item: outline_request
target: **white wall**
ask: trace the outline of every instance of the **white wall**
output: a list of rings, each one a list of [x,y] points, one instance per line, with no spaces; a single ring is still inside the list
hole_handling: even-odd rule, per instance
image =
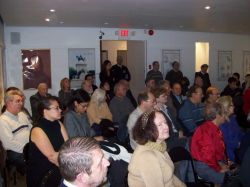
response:
[[[58,94],[60,79],[68,75],[68,48],[95,48],[96,64],[96,72],[99,73],[100,69],[100,46],[99,37],[100,33],[98,28],[70,28],[36,27],[6,27],[5,34],[6,54],[7,82],[7,86],[16,86],[22,89],[23,85],[22,80],[22,76],[21,49],[42,49],[47,48],[51,49],[51,57],[52,89],[48,91],[53,94]],[[154,35],[150,36],[144,33],[144,30],[132,29],[131,30],[136,31],[135,36],[131,36],[131,40],[141,40],[146,41],[147,47],[147,65],[156,60],[161,62],[162,49],[181,49],[181,68],[183,72],[190,80],[192,83],[195,69],[195,42],[209,42],[210,46],[210,63],[209,70],[211,81],[215,86],[224,87],[225,82],[217,82],[217,50],[233,50],[233,71],[236,71],[242,74],[242,50],[250,50],[250,36],[240,35],[190,32],[170,31],[156,30]],[[118,29],[102,29],[106,35],[102,36],[104,40],[119,40],[115,33]],[[10,32],[20,32],[21,36],[21,44],[17,45],[10,44]],[[28,98],[37,91],[34,90],[25,90],[26,97]],[[29,107],[29,102],[25,102],[28,109]]]

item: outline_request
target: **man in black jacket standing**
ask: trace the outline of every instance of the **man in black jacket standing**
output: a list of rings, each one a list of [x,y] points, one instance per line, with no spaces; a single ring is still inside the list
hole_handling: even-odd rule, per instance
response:
[[[207,72],[208,68],[208,65],[207,64],[203,64],[201,67],[201,71],[200,72],[196,72],[195,75],[196,78],[197,76],[201,77],[203,81],[203,85],[202,90],[203,88],[203,93],[206,93],[207,88],[211,86],[209,75]]]

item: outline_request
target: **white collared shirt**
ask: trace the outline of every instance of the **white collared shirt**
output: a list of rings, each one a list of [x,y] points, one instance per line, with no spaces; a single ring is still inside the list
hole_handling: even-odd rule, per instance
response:
[[[78,187],[64,179],[63,182],[63,184],[67,186],[68,187]]]

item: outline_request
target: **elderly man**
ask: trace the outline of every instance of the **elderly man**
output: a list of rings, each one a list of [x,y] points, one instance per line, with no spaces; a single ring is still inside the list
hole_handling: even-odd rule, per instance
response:
[[[29,142],[29,138],[30,130],[32,126],[26,114],[25,114],[21,111],[23,106],[23,93],[17,90],[10,90],[12,91],[8,91],[5,95],[4,101],[5,101],[6,110],[0,117],[0,139],[2,142],[4,147],[7,151],[7,156],[9,161],[14,165],[15,165],[20,172],[23,173],[25,172],[25,166],[22,152],[25,145],[25,144]]]
[[[32,113],[32,118],[35,123],[38,119],[39,115],[37,110],[39,102],[42,98],[47,97],[52,95],[48,94],[48,87],[46,83],[40,83],[37,88],[38,90],[38,91],[34,96],[33,94],[30,98],[30,101]]]
[[[61,174],[64,179],[60,187],[96,187],[106,180],[107,168],[110,164],[108,160],[104,156],[104,154],[100,148],[99,144],[96,140],[92,138],[81,137],[78,137],[67,140],[61,148],[59,152],[58,163],[59,161],[59,167]]]
[[[136,122],[138,119],[142,114],[142,113],[146,112],[150,110],[155,106],[156,102],[156,100],[154,96],[151,92],[147,91],[143,91],[145,92],[139,93],[138,98],[138,107],[129,115],[129,119],[128,120],[127,125],[130,141],[130,145],[132,149],[135,149],[137,145],[137,144],[133,138],[132,131],[133,127],[134,127]]]
[[[127,135],[127,130],[126,126],[129,114],[134,110],[134,107],[131,102],[126,95],[127,89],[122,83],[117,83],[114,88],[114,91],[115,95],[110,102],[109,107],[113,117],[113,122],[119,123],[118,124],[118,130],[117,134],[118,138],[121,142],[125,142]]]

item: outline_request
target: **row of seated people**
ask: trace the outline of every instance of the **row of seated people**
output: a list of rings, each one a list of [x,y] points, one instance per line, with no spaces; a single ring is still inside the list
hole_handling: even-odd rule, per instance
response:
[[[84,109],[83,115],[87,109],[87,115],[91,125],[97,126],[97,128],[92,128],[98,136],[98,132],[102,135],[104,129],[100,129],[101,123],[104,119],[103,125],[107,120],[112,121],[113,119],[112,113],[109,111],[112,111],[112,100],[110,102],[110,110],[106,102],[105,91],[101,90],[102,89],[97,89],[90,101],[89,105],[87,108],[88,101],[84,102],[87,105],[83,106],[79,104],[83,104],[82,103],[74,102],[73,108],[76,113],[81,113],[77,110],[75,105],[77,104],[78,108],[83,107]],[[139,95],[141,99],[138,99],[138,105],[139,103],[138,109],[140,113],[140,106],[148,107],[150,109],[153,107],[164,112],[165,108],[164,104],[167,100],[167,96],[169,95],[169,90],[160,88],[157,88],[152,90]],[[58,101],[52,99],[52,100],[47,101],[47,106],[41,107],[41,101],[38,105],[38,111],[39,115],[46,119],[51,117],[56,121],[60,119],[62,115],[59,115],[61,112]],[[22,111],[23,105],[24,94],[17,94],[8,99],[7,98],[8,96],[7,91],[5,100],[7,112],[12,111],[14,115],[18,113],[18,116],[21,109]],[[118,112],[118,117],[122,114],[123,115],[123,110],[119,114],[117,107],[121,109],[125,108],[126,109],[130,107],[131,112],[127,112],[124,115],[126,117],[133,111],[132,104],[128,107],[123,107],[122,101],[122,97],[126,98],[126,87],[122,84],[117,84],[115,91],[115,97],[117,97],[115,104],[113,106],[116,107],[115,112]],[[193,97],[200,101],[202,96],[202,90],[198,87],[194,87],[193,92],[191,88],[188,98],[193,98]],[[169,117],[168,111],[165,111],[165,115],[170,119],[170,126],[173,132],[177,135],[177,139],[181,139],[181,129],[178,133],[178,128],[174,126],[174,120]],[[125,131],[119,128],[121,123],[117,120],[118,126],[118,135],[120,130],[122,135],[119,137],[123,138]],[[52,148],[49,146],[43,144],[39,146],[45,146],[46,148],[45,150],[41,147],[40,152],[42,149],[43,156],[46,151],[51,152],[51,150],[48,151],[47,148]],[[42,133],[47,131],[43,129],[42,131],[36,130],[34,132],[38,131],[38,140],[40,139],[39,134],[44,134]],[[100,116],[95,117],[91,123],[91,114],[98,115],[100,112]],[[30,125],[21,125],[24,126],[20,129],[30,129]],[[68,134],[64,132],[63,127],[60,123],[61,134]],[[56,157],[57,156],[50,153],[46,158],[48,161],[48,156]],[[13,112],[13,103],[17,104],[15,109]],[[39,124],[43,123],[40,118],[37,123]],[[32,133],[31,134],[31,141],[35,143],[35,137],[32,141]],[[45,117],[45,113],[49,113],[49,117]],[[30,124],[30,121],[27,116],[28,121],[24,123]],[[55,153],[59,150],[53,147],[54,151]],[[53,158],[49,158],[51,163],[53,163]],[[42,127],[33,128],[32,132],[34,129],[38,129]],[[165,89],[168,84],[165,82]],[[143,109],[142,113],[148,110]],[[58,112],[53,114],[52,111],[56,111]],[[68,138],[63,137],[64,141]],[[128,131],[131,132],[131,131],[128,126]],[[39,147],[38,143],[34,145]],[[126,104],[131,101],[127,100]],[[5,146],[7,142],[3,142]],[[120,95],[116,92],[121,92]],[[66,118],[67,114],[66,112],[65,116]],[[63,142],[61,140],[60,144]],[[11,95],[11,91],[9,94]],[[132,116],[133,112],[130,116]],[[182,126],[183,124],[181,120]],[[115,129],[111,129],[111,131]],[[19,128],[17,132],[20,130]],[[188,112],[189,110],[185,111]],[[140,114],[137,115],[140,116]],[[15,127],[12,128],[15,129]],[[6,131],[6,129],[3,130]],[[40,110],[39,108],[40,105]],[[91,109],[92,106],[92,111]],[[130,119],[128,122],[129,123]],[[66,127],[66,122],[65,125]],[[1,139],[2,141],[2,136]]]

